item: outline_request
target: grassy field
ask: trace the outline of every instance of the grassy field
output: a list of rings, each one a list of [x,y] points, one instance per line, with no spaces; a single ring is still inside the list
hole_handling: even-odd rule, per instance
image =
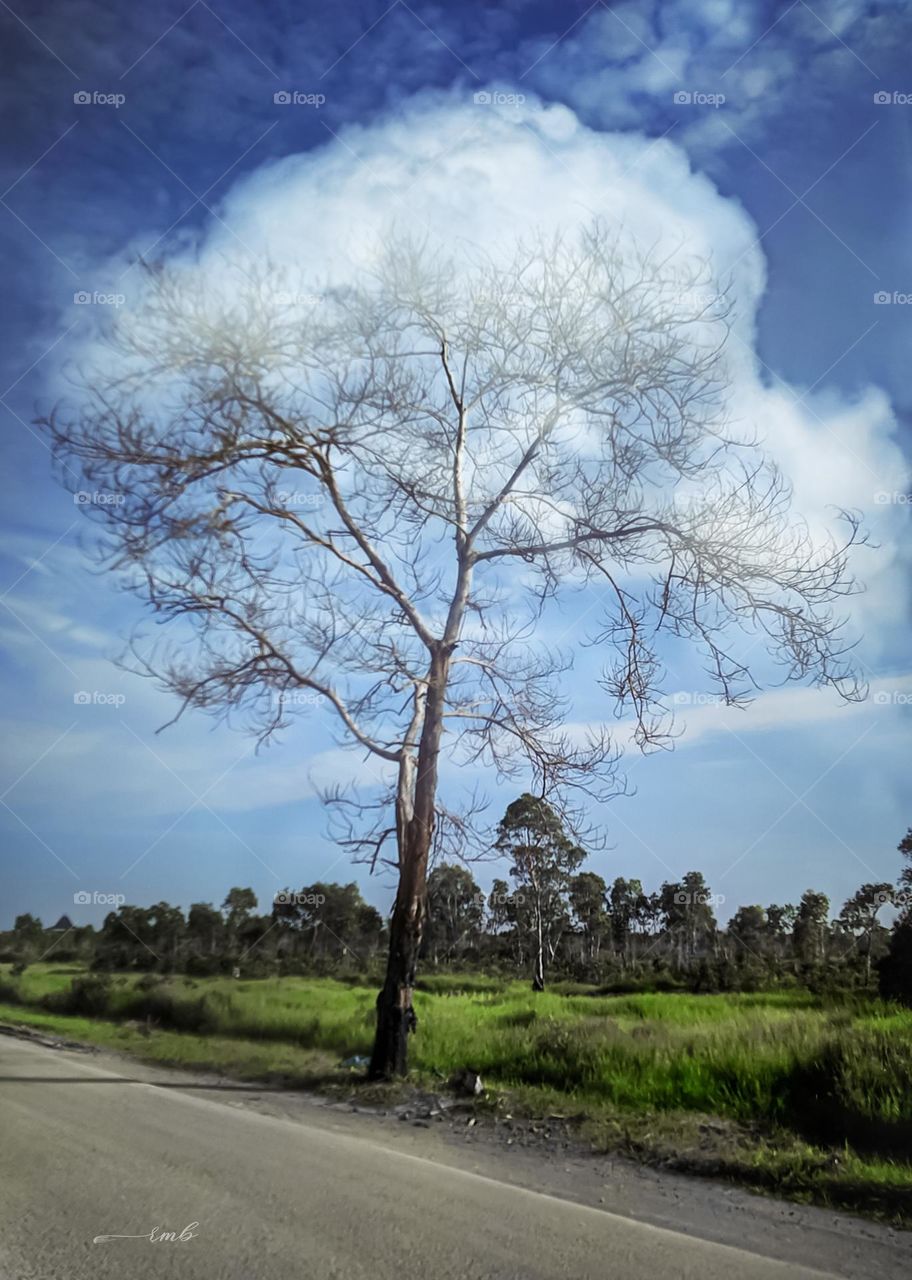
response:
[[[439,1083],[458,1067],[472,1066],[515,1115],[572,1114],[593,1144],[745,1181],[792,1195],[862,1208],[912,1226],[912,1012],[881,1003],[829,1004],[807,993],[605,996],[551,992],[535,995],[523,984],[448,975],[428,978],[415,998],[420,1028],[413,1041],[412,1062],[418,1083]],[[375,990],[325,979],[290,978],[254,980],[115,977],[107,984],[67,966],[45,965],[14,978],[0,966],[0,1015],[179,1066],[213,1066],[247,1078],[281,1075],[292,1083],[330,1083],[344,1079],[339,1059],[370,1051]]]

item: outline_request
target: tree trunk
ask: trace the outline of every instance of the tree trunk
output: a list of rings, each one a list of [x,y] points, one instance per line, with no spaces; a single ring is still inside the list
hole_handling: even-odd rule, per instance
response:
[[[437,762],[442,732],[444,703],[451,648],[440,646],[432,655],[424,703],[419,715],[421,727],[416,766],[407,754],[401,761],[397,797],[397,830],[399,881],[391,923],[389,952],[385,982],[377,998],[377,1025],[368,1078],[376,1080],[405,1076],[408,1068],[408,1035],[418,1027],[412,1000],[426,909],[426,877],[434,826],[437,779]]]
[[[411,1005],[424,917],[424,881],[426,876],[427,854],[422,858],[417,850],[411,849],[408,863],[404,866],[391,922],[389,955],[385,980],[376,1002],[377,1025],[369,1073],[371,1079],[388,1079],[406,1074],[408,1067],[408,1035],[417,1028],[417,1018]]]
[[[545,987],[544,968],[544,950],[542,920],[540,908],[536,914],[536,950],[535,963],[532,986],[534,991],[539,992],[544,991]]]

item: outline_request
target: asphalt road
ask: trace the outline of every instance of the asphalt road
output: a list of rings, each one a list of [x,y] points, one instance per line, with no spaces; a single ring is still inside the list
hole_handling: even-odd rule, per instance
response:
[[[80,1280],[84,1277],[136,1280],[162,1276],[207,1280],[456,1280],[545,1280],[698,1278],[702,1280],[809,1280],[837,1272],[811,1269],[663,1229],[435,1161],[352,1132],[338,1132],[303,1117],[292,1120],[243,1109],[188,1090],[137,1081],[78,1056],[0,1035],[0,1275],[3,1280]],[[186,1238],[158,1239],[163,1232]]]

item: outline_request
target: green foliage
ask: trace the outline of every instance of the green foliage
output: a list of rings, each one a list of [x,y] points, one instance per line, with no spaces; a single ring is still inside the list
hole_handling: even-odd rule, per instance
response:
[[[74,978],[68,990],[60,991],[47,995],[44,999],[44,1004],[51,1012],[96,1018],[108,1016],[111,1009],[112,987],[110,979],[102,975],[92,974]]]
[[[880,993],[884,998],[897,1000],[908,1006],[912,1006],[912,910],[907,910],[897,923],[890,938],[887,952],[880,960],[878,966],[878,977]]]
[[[525,793],[508,807],[498,826],[496,851],[511,861],[510,872],[518,888],[514,896],[516,928],[528,938],[527,945],[534,964],[533,985],[536,990],[544,989],[546,959],[553,962],[559,940],[568,925],[566,899],[572,876],[585,858],[584,851],[568,837],[558,814],[544,799]]]
[[[449,989],[472,992],[490,976],[497,981],[533,971],[536,987],[543,987],[546,966],[550,985],[567,993],[580,984],[609,993],[687,991],[697,994],[783,990],[800,985],[825,998],[866,990],[912,1004],[912,911],[900,917],[891,930],[878,918],[882,908],[908,905],[912,883],[912,829],[898,846],[908,865],[900,871],[897,891],[888,882],[866,883],[844,902],[838,919],[830,921],[827,896],[809,889],[798,905],[738,906],[724,928],[717,925],[712,908],[716,900],[701,873],[693,871],[648,893],[639,879],[616,877],[610,887],[595,872],[578,870],[583,854],[564,831],[559,815],[539,798],[525,794],[511,804],[499,826],[498,850],[509,858],[513,886],[496,878],[486,898],[466,867],[443,863],[432,870],[427,883],[427,916],[418,980],[425,991],[447,989],[444,969],[458,972]],[[62,934],[26,912],[16,917],[15,928],[0,935],[0,963],[10,963],[25,997],[48,976],[36,960],[49,953],[105,973],[181,973],[198,978],[217,978],[242,968],[244,977],[331,977],[354,984],[381,984],[388,938],[382,915],[362,898],[358,885],[320,882],[277,895],[269,915],[254,914],[258,902],[251,888],[232,887],[219,910],[208,902],[193,903],[187,914],[163,901],[146,908],[126,904],[108,915],[100,932],[78,925]]]
[[[478,947],[484,923],[485,897],[469,871],[463,867],[445,863],[437,866],[428,875],[426,901],[426,917],[423,955],[438,963],[442,961],[457,962]]]

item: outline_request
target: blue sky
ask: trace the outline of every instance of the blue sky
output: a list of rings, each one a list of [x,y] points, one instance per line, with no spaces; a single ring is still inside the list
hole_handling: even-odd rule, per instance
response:
[[[4,429],[2,600],[4,738],[0,926],[22,910],[99,922],[105,907],[73,907],[74,892],[116,893],[133,902],[219,900],[232,884],[252,884],[264,902],[281,886],[356,877],[378,907],[389,905],[389,881],[370,881],[329,843],[313,785],[361,768],[335,745],[329,722],[313,713],[258,757],[244,736],[191,717],[156,737],[173,710],[168,698],[111,664],[139,609],[91,570],[79,543],[86,524],[72,498],[53,481],[47,449],[30,424],[60,389],[62,372],[107,303],[73,300],[131,290],[130,255],[297,235],[296,210],[308,206],[314,257],[326,246],[334,182],[353,206],[397,197],[384,182],[414,149],[409,201],[444,218],[447,177],[464,177],[473,145],[506,170],[516,157],[513,197],[529,205],[581,191],[610,203],[613,189],[583,178],[622,156],[627,209],[680,208],[725,265],[742,258],[745,413],[756,412],[797,494],[816,516],[834,502],[862,508],[877,545],[857,565],[869,588],[851,607],[872,699],[847,709],[826,693],[789,688],[761,696],[749,710],[727,712],[705,700],[698,661],[675,653],[668,684],[686,731],[675,752],[627,762],[636,794],[594,814],[612,845],[590,863],[602,875],[639,875],[649,887],[697,867],[726,899],[722,917],[741,902],[793,901],[812,885],[839,903],[862,881],[896,876],[896,843],[912,820],[907,751],[911,694],[908,567],[912,238],[910,231],[912,85],[906,60],[912,18],[902,4],[542,4],[266,3],[52,4],[2,5],[6,121],[0,226],[7,281],[2,366]],[[569,686],[580,719],[599,714],[584,662]],[[299,105],[274,101],[283,92],[306,95]],[[494,791],[493,813],[513,796]],[[483,883],[504,868],[480,868]]]

